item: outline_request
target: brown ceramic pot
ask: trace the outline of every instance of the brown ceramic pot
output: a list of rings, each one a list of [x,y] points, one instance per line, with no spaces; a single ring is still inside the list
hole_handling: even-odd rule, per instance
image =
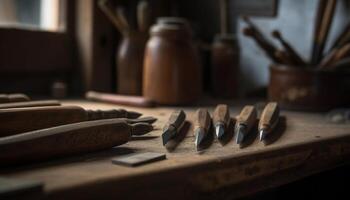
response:
[[[289,67],[280,65],[272,65],[270,68],[270,80],[268,88],[268,96],[270,101],[277,101],[280,105],[283,108],[295,110],[310,111],[326,111],[335,107],[349,105],[350,101],[350,74],[342,73],[334,71],[323,71],[311,69],[305,69],[293,67]]]
[[[198,54],[197,50],[192,40],[191,31],[188,24],[184,19],[176,18],[161,18],[156,25],[151,28],[151,37],[147,43],[145,53],[143,84],[143,95],[147,98],[153,100],[159,104],[174,105],[188,104],[194,102],[200,96],[201,90],[201,71]]]
[[[230,35],[217,35],[214,42],[212,46],[212,59],[211,57],[212,64],[212,68],[211,72],[212,76],[212,86],[213,96],[218,97],[229,98],[236,97],[238,93],[237,90],[238,89],[237,84],[238,75],[239,67],[239,48],[236,40],[234,36]]]

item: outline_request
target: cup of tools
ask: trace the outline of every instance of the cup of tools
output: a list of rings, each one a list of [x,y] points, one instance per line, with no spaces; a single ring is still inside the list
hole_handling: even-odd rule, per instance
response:
[[[301,67],[289,66],[278,64],[272,64],[270,67],[270,78],[268,88],[268,96],[269,100],[278,102],[281,107],[289,110],[312,111],[328,111],[328,110],[336,107],[349,105],[350,99],[350,73],[342,71],[318,70],[312,67]]]

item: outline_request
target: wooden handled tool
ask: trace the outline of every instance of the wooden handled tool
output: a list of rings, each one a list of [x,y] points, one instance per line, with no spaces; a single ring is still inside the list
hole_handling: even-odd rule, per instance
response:
[[[125,25],[122,21],[124,19],[121,19],[114,14],[107,5],[107,0],[99,0],[99,4],[98,4],[103,13],[105,14],[115,27],[123,36],[127,36],[128,35],[130,30]]]
[[[230,113],[229,108],[227,105],[223,104],[219,104],[214,111],[213,116],[213,124],[215,128],[215,132],[218,139],[220,139],[223,137],[227,130],[231,119],[230,117]]]
[[[261,115],[259,123],[259,129],[260,141],[263,141],[276,127],[279,121],[279,113],[280,113],[278,104],[275,102],[271,102],[266,105]]]
[[[311,62],[313,64],[317,64],[316,55],[317,50],[319,47],[318,40],[323,20],[322,21],[324,14],[327,3],[328,0],[318,0],[318,7],[316,13],[314,28],[313,39],[312,47]]]
[[[87,99],[97,101],[111,103],[115,104],[132,106],[143,107],[153,107],[155,106],[155,102],[146,98],[139,96],[118,95],[113,94],[101,93],[93,91],[90,91],[86,93],[86,97]]]
[[[40,101],[30,101],[20,102],[8,103],[4,103],[0,104],[0,109],[16,108],[27,107],[35,107],[52,106],[59,106],[62,104],[59,101],[55,100],[42,100]]]
[[[123,144],[129,141],[132,134],[138,134],[136,135],[147,133],[153,129],[152,125],[141,123],[130,125],[125,122],[118,119],[109,119],[105,120],[98,120],[65,125],[19,134],[17,135],[0,138],[0,165],[11,165],[29,162],[45,160],[64,156],[90,152],[111,148],[115,146]]]
[[[334,49],[331,53],[324,58],[319,66],[320,69],[329,69],[332,65],[350,55],[350,43],[349,43],[338,49],[339,48]]]
[[[30,99],[27,95],[18,93],[19,94],[0,94],[0,103],[10,103],[17,102],[30,101]]]
[[[148,31],[152,23],[151,14],[151,12],[149,4],[147,1],[140,1],[137,6],[137,20],[139,28],[139,31],[143,32],[148,33]]]
[[[332,47],[331,46],[331,50],[344,46],[345,44],[350,42],[350,22],[348,22],[348,23],[345,27],[344,29],[339,35],[335,41]]]
[[[285,50],[288,54],[295,65],[293,66],[299,67],[304,66],[306,65],[305,61],[301,58],[294,48],[285,40],[280,32],[276,30],[275,29],[272,33],[272,36],[278,40],[284,48]]]
[[[130,27],[125,15],[124,11],[122,7],[118,7],[116,11],[116,16],[119,20],[122,25],[123,29],[128,30],[130,30]]]
[[[323,52],[328,35],[331,25],[334,14],[335,8],[337,1],[338,0],[320,0],[318,11],[316,18],[316,24],[314,36],[314,40],[312,56],[312,64],[316,65],[320,60],[322,57]]]
[[[274,53],[277,49],[264,35],[256,25],[252,22],[248,16],[243,16],[242,18],[249,26],[249,28],[248,29],[243,31],[243,33],[254,38],[255,40],[262,49],[264,49],[268,56],[274,61],[278,63],[279,61],[274,55]]]
[[[275,53],[275,56],[280,60],[282,64],[285,64],[289,66],[297,66],[295,62],[296,61],[293,61],[289,54],[287,52],[279,50],[278,49]]]
[[[201,145],[205,139],[206,138],[208,137],[210,130],[212,122],[209,112],[205,109],[201,109],[198,109],[195,114],[194,130],[195,140],[195,145],[197,150],[200,150],[201,146]]]
[[[167,123],[165,125],[163,129],[162,137],[163,145],[164,145],[172,138],[178,133],[184,124],[185,123],[186,115],[183,110],[179,110],[175,111],[171,114],[169,119]]]
[[[258,46],[263,49],[267,56],[273,61],[277,63],[281,63],[281,62],[275,55],[275,53],[277,49],[273,45],[266,41],[266,39],[265,39],[260,36],[259,35],[257,31],[251,27],[248,27],[243,29],[243,33],[244,35],[252,38],[256,42]]]
[[[127,111],[122,109],[116,110],[109,110],[105,111],[97,110],[86,110],[80,107],[76,106],[50,106],[46,107],[36,107],[24,108],[2,109],[0,111],[0,137],[5,136],[46,128],[61,125],[85,121],[102,119],[117,118],[130,118],[134,119],[140,116],[140,113],[132,112]]]
[[[257,121],[257,112],[255,107],[253,106],[245,106],[239,115],[236,120],[235,130],[236,138],[236,143],[240,145],[255,125]]]
[[[345,70],[350,71],[350,57],[348,58],[346,58],[334,63],[334,64],[329,67],[329,69],[334,70]]]

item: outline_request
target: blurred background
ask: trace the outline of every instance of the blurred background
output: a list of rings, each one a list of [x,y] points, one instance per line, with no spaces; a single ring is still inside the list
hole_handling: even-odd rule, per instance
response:
[[[85,91],[92,90],[113,93],[118,93],[118,62],[115,57],[123,38],[122,34],[113,25],[108,17],[99,6],[99,2],[95,0],[0,0],[0,89],[1,93],[20,92],[34,95],[47,96],[51,95],[54,87],[58,85],[63,85],[67,91],[68,96],[81,96]],[[269,66],[272,62],[251,38],[245,37],[241,30],[247,25],[240,16],[248,15],[266,36],[271,38],[271,30],[278,29],[306,61],[311,57],[312,44],[318,0],[247,0],[227,0],[227,28],[230,35],[234,37],[236,45],[235,49],[239,56],[234,76],[238,79],[238,85],[233,88],[235,96],[245,97],[252,94],[266,96],[266,90],[269,80]],[[153,25],[157,18],[163,16],[173,16],[186,18],[193,31],[193,38],[198,47],[200,54],[201,75],[204,94],[208,96],[213,95],[213,74],[211,47],[215,37],[221,30],[221,21],[220,1],[212,0],[147,0],[150,14]],[[325,49],[329,49],[331,45],[349,20],[349,1],[339,0],[336,6],[334,15]],[[137,25],[137,9],[140,1],[134,0],[111,0],[106,3],[113,13],[117,8],[121,8],[129,25],[135,29]],[[278,41],[271,39],[271,43],[277,46],[281,45]]]

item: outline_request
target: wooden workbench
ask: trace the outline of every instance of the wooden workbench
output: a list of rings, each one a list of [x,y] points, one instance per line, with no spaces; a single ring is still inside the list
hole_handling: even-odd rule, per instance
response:
[[[265,145],[253,137],[245,148],[240,149],[231,138],[224,146],[214,139],[203,152],[196,152],[194,145],[194,137],[190,131],[183,138],[179,138],[179,143],[173,142],[173,146],[179,145],[171,152],[164,148],[160,137],[162,128],[172,111],[178,108],[158,108],[148,109],[142,108],[122,107],[128,109],[142,112],[146,116],[154,116],[159,119],[155,124],[156,130],[145,136],[135,138],[127,144],[108,150],[91,154],[59,159],[47,162],[0,172],[1,177],[41,181],[45,184],[41,196],[52,199],[85,198],[151,199],[232,199],[252,194],[264,190],[276,187],[343,164],[350,158],[350,125],[339,125],[326,122],[325,115],[282,111],[283,121],[279,133],[269,145]],[[145,152],[143,151],[160,152],[166,153],[166,160],[132,168],[111,164],[111,158],[133,152]],[[68,101],[64,104],[76,104],[89,109],[101,109],[120,108],[120,106],[82,101]],[[193,114],[195,108],[185,108],[189,120]],[[231,116],[235,116],[242,107],[232,107]],[[186,126],[190,130],[193,128]],[[209,108],[211,112],[213,108]]]

